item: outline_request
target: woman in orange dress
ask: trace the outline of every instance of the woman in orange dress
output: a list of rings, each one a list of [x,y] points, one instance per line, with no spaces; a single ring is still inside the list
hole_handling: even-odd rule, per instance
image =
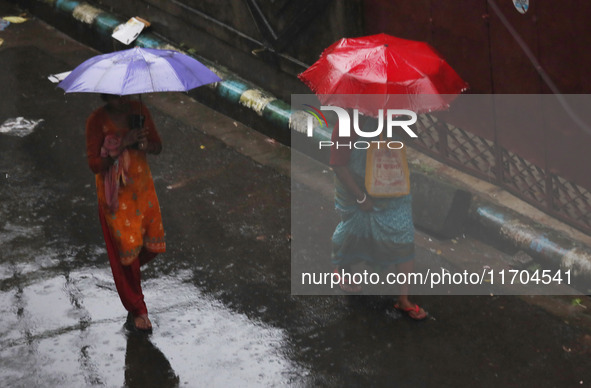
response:
[[[162,144],[149,112],[144,106],[126,96],[104,95],[100,97],[107,103],[90,114],[86,124],[86,141],[88,162],[91,169],[95,174],[100,219],[116,287],[122,303],[133,319],[134,327],[140,330],[151,330],[152,326],[142,292],[140,266],[150,261],[159,253],[165,252],[165,237],[158,200],[146,156],[148,153],[158,155],[162,149]],[[131,128],[130,120],[141,112],[144,119],[143,128]]]

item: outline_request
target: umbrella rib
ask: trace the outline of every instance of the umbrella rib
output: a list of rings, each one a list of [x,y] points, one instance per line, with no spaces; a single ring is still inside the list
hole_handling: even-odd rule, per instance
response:
[[[175,75],[184,88],[184,92],[189,90],[206,84],[197,74],[199,73],[194,72],[193,69],[183,62],[175,59],[175,63],[179,64],[189,71],[197,81],[198,85],[188,88],[184,81],[180,78],[178,76],[175,71]],[[187,57],[189,58],[194,61],[195,61],[196,66],[203,66],[206,70],[211,72],[211,70],[201,63],[195,59],[191,57]],[[174,58],[174,54],[177,52],[173,52],[172,58]],[[212,72],[214,75],[216,74]]]
[[[151,85],[151,89],[152,91],[156,91],[154,85],[154,83],[150,67],[148,62],[144,54],[144,50],[138,49],[141,55],[144,60],[144,62],[146,65],[148,72]]]
[[[176,71],[173,71],[172,73],[180,84],[182,88],[181,90],[169,90],[172,91],[185,91],[189,90],[183,81],[183,79],[181,79]],[[177,61],[174,57],[174,52],[171,56],[171,61],[169,61],[167,61],[168,65],[174,70],[174,66],[172,64],[172,60],[175,60],[175,63],[178,63],[185,67],[189,70],[192,70],[189,67],[184,65],[181,61]]]
[[[180,61],[175,61],[185,68],[190,71],[190,74],[192,74],[195,79],[196,77],[198,82],[202,82],[191,72],[192,69],[189,66],[184,63]],[[175,75],[179,81],[183,86],[185,88],[185,92],[193,88],[188,88],[188,85],[185,85],[185,84],[182,79],[180,79],[176,73],[175,71]],[[174,59],[174,56],[173,57]]]
[[[401,59],[402,61],[419,74],[421,75],[421,78],[424,78],[426,74],[420,70],[414,65],[407,60],[408,59],[402,58]]]
[[[175,59],[175,61],[189,71],[189,74],[192,74],[195,79],[197,79],[198,83],[199,83],[203,82],[193,73],[192,68],[187,65],[183,62]],[[175,75],[179,81],[183,86],[185,90],[186,91],[187,91],[194,88],[195,87],[188,88],[188,85],[185,84],[182,79],[180,79],[176,73],[175,71]],[[196,61],[198,65],[206,66],[195,60]],[[174,58],[174,54],[173,53],[172,58]],[[202,85],[198,85],[194,87],[201,86]],[[189,57],[193,60],[194,60],[193,58]]]
[[[109,73],[110,69],[111,68],[107,68],[102,74],[95,84],[95,88],[100,84],[108,73]],[[114,62],[110,59],[109,57],[109,61]]]

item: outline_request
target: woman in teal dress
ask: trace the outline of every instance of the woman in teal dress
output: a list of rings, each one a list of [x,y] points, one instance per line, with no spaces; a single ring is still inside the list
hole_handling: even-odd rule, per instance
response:
[[[332,237],[333,246],[332,261],[336,266],[335,273],[351,273],[351,266],[358,263],[365,262],[377,270],[383,270],[394,265],[398,273],[411,273],[414,265],[414,227],[412,219],[412,199],[410,194],[392,198],[374,198],[368,195],[365,189],[365,178],[367,150],[332,146],[330,163],[335,173],[335,208],[341,219]],[[407,313],[411,318],[419,320],[427,317],[427,313],[417,305],[411,302],[408,297],[409,285],[401,285],[399,298],[394,307]],[[345,292],[361,292],[361,286],[348,282],[343,276],[340,285]],[[333,144],[355,142],[355,138],[338,138],[338,126],[333,129],[332,139]],[[366,125],[373,125],[372,120],[366,119]],[[363,139],[369,141],[376,139]]]

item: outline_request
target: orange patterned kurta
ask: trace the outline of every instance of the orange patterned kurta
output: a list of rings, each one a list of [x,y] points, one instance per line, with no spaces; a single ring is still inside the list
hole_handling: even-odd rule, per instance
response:
[[[165,233],[163,227],[158,199],[156,194],[150,169],[148,165],[145,151],[129,148],[130,162],[128,172],[128,179],[126,185],[120,185],[118,194],[119,208],[113,213],[106,202],[105,196],[104,175],[109,170],[99,155],[106,135],[124,136],[130,128],[118,128],[110,119],[103,106],[92,113],[86,124],[87,155],[90,168],[95,172],[98,202],[104,214],[110,232],[117,245],[122,265],[129,265],[137,258],[140,251],[143,247],[152,252],[161,253],[165,251]],[[146,117],[144,126],[148,131],[148,142],[153,143],[161,143],[160,139],[148,110],[142,105],[142,114]],[[132,102],[133,112],[139,112],[140,106],[137,102]]]

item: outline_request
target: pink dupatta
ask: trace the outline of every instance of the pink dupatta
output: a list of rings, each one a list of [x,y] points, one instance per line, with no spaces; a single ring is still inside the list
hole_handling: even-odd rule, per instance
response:
[[[116,159],[113,165],[112,165],[104,176],[105,196],[106,202],[112,212],[116,212],[118,208],[118,197],[119,185],[125,185],[127,181],[130,161],[128,151],[125,150],[119,154],[117,152],[121,142],[121,138],[114,135],[107,135],[101,148],[101,157],[110,157]]]

